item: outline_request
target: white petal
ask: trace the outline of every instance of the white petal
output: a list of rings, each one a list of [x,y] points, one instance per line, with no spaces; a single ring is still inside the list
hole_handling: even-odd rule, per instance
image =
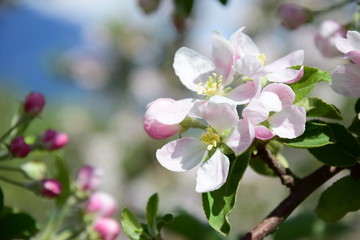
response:
[[[251,81],[240,85],[234,89],[228,94],[227,93],[227,97],[235,101],[238,105],[242,104],[246,104],[250,102],[250,100],[254,97],[260,92],[261,88],[261,84],[256,84],[256,81]]]
[[[201,142],[197,139],[188,137],[189,138],[183,138],[170,142],[165,145],[160,149],[158,149],[156,153],[156,157],[160,164],[166,168],[172,171],[180,172],[185,171],[191,169],[197,165],[204,159],[206,151],[206,145]]]
[[[344,38],[337,38],[336,40],[335,38],[335,43],[338,50],[344,53],[350,52],[350,51],[354,50],[354,49],[349,42],[348,39]]]
[[[209,160],[201,164],[199,170],[198,168],[196,183],[196,191],[201,193],[202,192],[207,192],[215,190],[221,187],[226,181],[228,174],[230,163],[228,157],[221,153],[220,150],[216,150]]]
[[[350,44],[353,48],[356,51],[360,51],[360,33],[356,31],[348,31],[347,34],[347,38]]]
[[[359,98],[360,96],[360,69],[359,65],[355,64],[344,64],[346,65],[341,65],[336,67],[334,71],[331,73],[333,81],[332,80],[331,88],[336,92],[341,95],[350,97]]]
[[[234,62],[234,52],[232,46],[228,40],[224,38],[221,34],[215,31],[212,36],[213,38],[213,44],[212,55],[213,61],[216,67],[216,73],[223,76],[223,85],[227,85],[231,83],[233,79],[233,70],[232,70]]]
[[[254,55],[246,55],[241,58],[237,60],[236,60],[234,68],[235,70],[236,71],[250,78],[257,75],[264,75],[266,71],[262,71],[263,66],[258,57]]]
[[[274,137],[275,135],[272,131],[264,126],[260,125],[255,127],[255,135],[257,139],[264,140],[268,140]]]
[[[169,125],[173,124],[177,124],[183,121],[189,113],[194,104],[195,100],[188,98],[190,99],[185,99],[173,102],[173,103],[163,107],[161,111],[159,111],[156,117],[156,120],[161,123]]]
[[[273,132],[280,137],[292,139],[302,135],[305,130],[306,115],[306,111],[303,107],[294,105],[290,105],[284,107],[282,111],[273,115],[269,118],[269,122],[271,126]]]
[[[302,65],[304,60],[304,51],[302,50],[297,50],[293,52],[269,64],[265,66],[265,69],[269,72],[273,72],[288,68],[289,67],[293,66]]]
[[[224,141],[227,146],[233,150],[236,155],[238,155],[247,150],[251,145],[255,137],[255,131],[253,125],[248,122],[248,121],[242,119],[238,121],[238,123],[229,134]]]
[[[256,125],[264,121],[268,118],[270,111],[277,112],[281,111],[282,107],[281,101],[280,100],[277,94],[270,92],[265,91],[253,98],[249,104],[243,109],[242,114],[243,118],[249,120]]]
[[[302,68],[298,70],[289,68],[281,70],[276,71],[274,72],[268,73],[267,77],[270,82],[277,82],[288,83],[292,83],[296,82],[302,78],[304,72],[302,66]]]
[[[360,51],[349,51],[351,52],[346,53],[344,57],[345,57],[349,59],[353,62],[359,66],[360,66]]]
[[[258,48],[251,38],[247,35],[241,32],[245,28],[243,27],[242,27],[231,36],[230,41],[233,46],[235,53],[235,59],[238,59],[246,55],[256,55],[256,56],[260,54],[260,52]]]
[[[288,86],[288,85],[280,83],[273,83],[264,87],[263,91],[267,91],[272,92],[278,95],[279,98],[282,103],[282,105],[290,105],[294,102],[295,98],[295,94],[291,87]]]
[[[198,91],[198,83],[202,82],[206,82],[211,73],[215,72],[215,66],[211,60],[201,55],[195,51],[186,47],[182,47],[176,52],[173,65],[176,74],[179,78],[182,83],[189,89],[193,91]]]

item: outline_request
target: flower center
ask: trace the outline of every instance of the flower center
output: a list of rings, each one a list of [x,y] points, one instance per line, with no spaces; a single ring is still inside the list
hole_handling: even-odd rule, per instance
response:
[[[206,144],[208,144],[207,149],[209,151],[215,147],[217,147],[221,141],[221,139],[219,135],[215,132],[214,131],[213,129],[209,128],[208,128],[206,133],[203,133],[200,139],[200,140]]]
[[[260,61],[262,65],[263,66],[264,66],[266,61],[266,57],[265,54],[260,54],[258,57],[258,58]]]
[[[211,77],[210,75],[208,78],[208,81],[204,83],[206,84],[200,83],[198,84],[198,88],[197,93],[200,95],[212,96],[220,94],[220,93],[222,89],[222,83],[223,79],[222,75],[219,76],[215,73],[213,73]]]

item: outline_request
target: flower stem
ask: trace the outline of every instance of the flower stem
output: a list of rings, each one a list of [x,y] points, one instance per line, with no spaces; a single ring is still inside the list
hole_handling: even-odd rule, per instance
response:
[[[19,182],[11,179],[9,179],[0,175],[0,180],[1,180],[14,185],[27,189],[26,186],[26,184],[24,183]]]
[[[353,0],[345,0],[345,1],[337,3],[326,8],[321,10],[315,11],[313,12],[315,17],[316,16],[318,16],[316,15],[327,13],[331,11],[335,10],[344,6],[349,3],[354,2],[356,1]]]

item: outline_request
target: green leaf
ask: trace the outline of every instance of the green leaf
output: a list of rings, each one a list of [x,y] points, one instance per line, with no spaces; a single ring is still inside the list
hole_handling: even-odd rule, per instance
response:
[[[360,156],[360,149],[359,145],[357,141],[351,133],[342,125],[335,123],[327,123],[331,130],[335,139],[335,143],[330,145],[323,146],[318,148],[313,148],[309,149],[310,153],[314,155],[318,160],[330,166],[343,167],[348,167],[354,165],[358,160]]]
[[[356,101],[355,106],[355,111],[356,113],[360,113],[360,98]]]
[[[306,112],[307,117],[322,117],[334,119],[341,120],[343,119],[339,110],[334,105],[327,103],[321,99],[320,98],[312,97],[306,97],[301,100],[297,102],[297,105],[302,106],[306,109],[307,113]]]
[[[331,128],[327,123],[316,121],[309,121],[311,122],[306,122],[305,131],[302,135],[294,139],[278,139],[280,142],[287,146],[295,148],[315,148],[335,143],[335,138],[333,135]]]
[[[250,159],[251,151],[248,150],[238,157],[233,156],[232,159],[230,156],[230,167],[228,177],[226,183],[219,189],[211,192],[207,192],[202,194],[202,199],[204,211],[210,225],[216,230],[225,235],[228,235],[231,229],[231,225],[228,221],[228,216],[234,207],[236,198],[236,195],[239,183],[248,165],[249,159]]]
[[[159,221],[158,219],[157,226],[157,231],[160,232],[164,226],[171,223],[174,219],[173,215],[171,214],[165,214]]]
[[[144,230],[142,226],[135,215],[130,211],[128,209],[124,208],[123,212],[122,210],[121,220],[120,220],[124,231],[127,236],[132,240],[139,240]]]
[[[228,1],[229,0],[220,0],[218,1],[224,5],[226,5]]]
[[[34,219],[29,215],[25,213],[19,212],[15,212],[15,210],[10,208],[3,208],[7,210],[4,212],[0,219],[0,240],[25,239],[29,239],[37,233],[39,229]]]
[[[68,170],[63,159],[58,154],[55,158],[55,162],[56,172],[55,179],[57,179],[61,184],[62,189],[61,194],[57,197],[55,201],[57,207],[62,207],[65,203],[68,198],[71,194],[71,183]]]
[[[348,130],[353,133],[354,133],[358,136],[360,137],[360,121],[358,117],[359,116],[355,116],[355,117],[352,122],[353,123],[349,126]]]
[[[1,186],[0,187],[0,215],[4,206],[4,197],[3,192]]]
[[[323,192],[319,200],[318,204],[316,208],[316,212],[317,216],[326,222],[333,223],[339,220],[343,217],[349,212],[356,211],[360,209],[360,181],[355,179],[350,176],[346,176],[337,181],[331,186]]]
[[[154,235],[155,231],[155,221],[158,209],[158,194],[155,193],[155,194],[150,197],[147,203],[146,210],[146,218],[149,229]]]
[[[179,0],[173,0],[174,2],[175,10],[176,14],[182,16],[182,17],[186,17],[190,16],[190,15],[192,11],[194,0],[185,0],[187,1]]]
[[[322,71],[316,68],[312,68],[307,66],[304,66],[304,74],[301,80],[292,84],[288,84],[294,91],[296,95],[295,102],[295,103],[299,101],[306,96],[311,92],[318,82],[322,81],[326,81],[330,83],[332,81],[331,78],[330,74],[324,71]],[[299,69],[301,67],[296,65],[295,69]]]

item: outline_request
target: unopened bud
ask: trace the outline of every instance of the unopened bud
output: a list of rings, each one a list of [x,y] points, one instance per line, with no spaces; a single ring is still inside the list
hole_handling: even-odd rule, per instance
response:
[[[31,150],[31,146],[26,143],[23,136],[18,136],[11,141],[9,150],[13,155],[17,157],[22,158],[26,157],[30,152]]]
[[[35,193],[48,198],[54,198],[58,197],[61,193],[62,189],[61,187],[61,183],[58,180],[54,179],[42,179],[44,180],[30,182],[26,184],[26,188],[34,192]]]
[[[100,239],[103,240],[114,240],[120,233],[121,229],[119,224],[115,219],[106,217],[101,217],[103,218],[98,218],[95,222],[93,226],[93,230],[98,234]]]
[[[24,104],[24,109],[25,113],[32,115],[36,115],[40,114],[42,110],[46,103],[45,98],[41,93],[33,92],[26,97]]]
[[[103,173],[102,173],[101,169],[89,165],[85,165],[80,168],[77,174],[76,181],[76,185],[80,190],[85,191],[93,191],[97,189],[99,187]]]
[[[281,23],[285,28],[293,30],[302,25],[305,23],[310,22],[312,19],[312,12],[309,10],[300,6],[295,4],[288,3],[280,6],[278,13],[279,18],[281,19]]]
[[[20,168],[25,175],[29,178],[35,180],[39,180],[44,179],[47,170],[46,166],[43,162],[37,161],[29,161],[31,162],[27,162],[21,165]]]
[[[97,216],[101,216],[106,217],[111,216],[115,212],[117,205],[117,203],[113,196],[105,192],[94,192],[89,198],[85,205],[85,211],[89,213],[96,214]]]
[[[41,140],[42,140],[42,144],[45,150],[53,150],[58,149],[63,147],[67,144],[68,140],[68,138],[67,134],[55,131],[56,130],[49,129],[44,132],[44,133]]]

